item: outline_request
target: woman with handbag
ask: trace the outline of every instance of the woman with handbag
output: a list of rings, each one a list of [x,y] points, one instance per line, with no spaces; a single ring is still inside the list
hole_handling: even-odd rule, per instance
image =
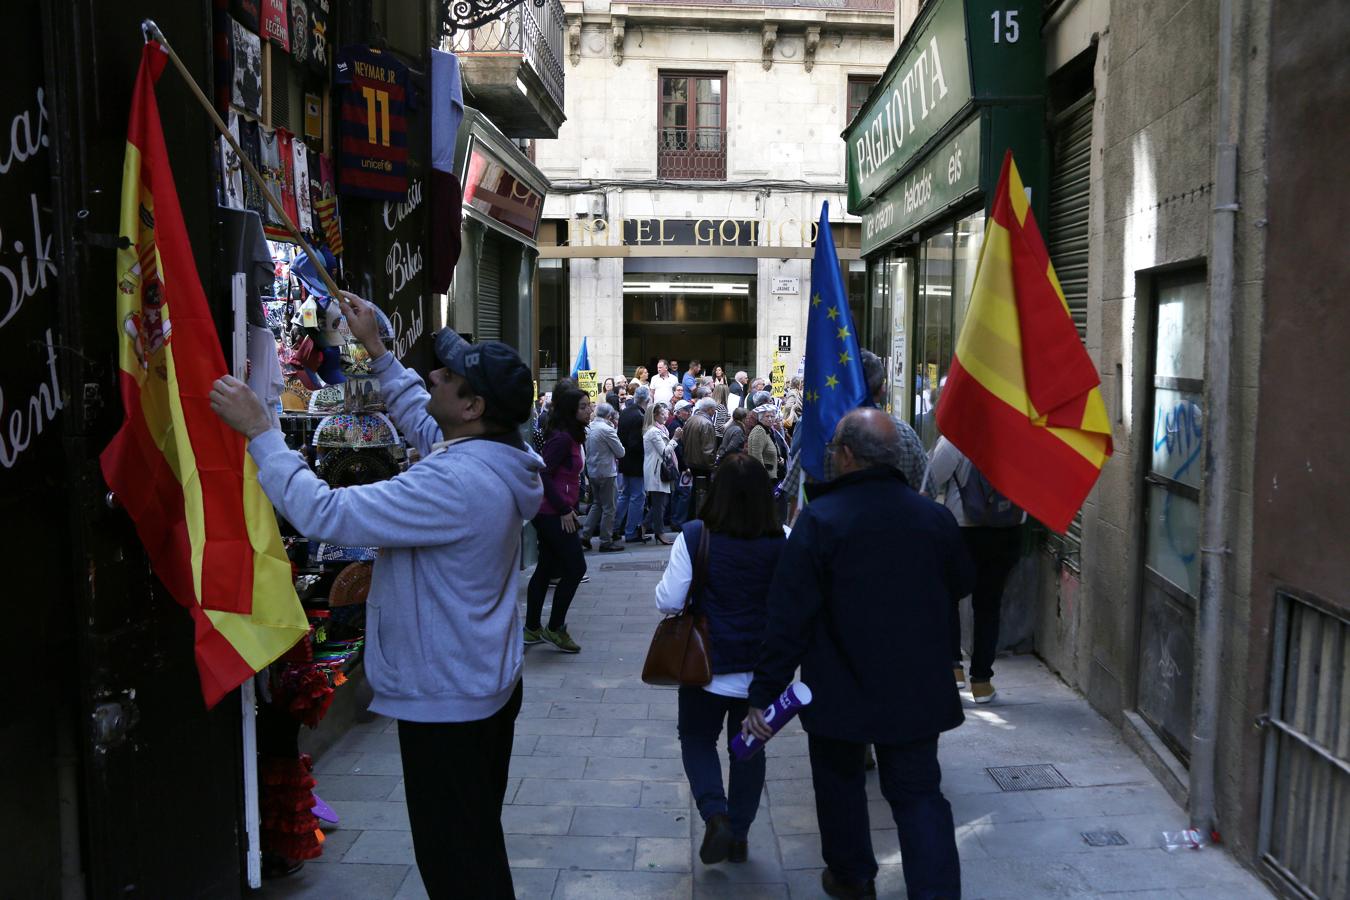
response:
[[[590,397],[574,387],[568,386],[554,392],[544,437],[542,478],[545,497],[532,523],[537,534],[539,555],[535,571],[528,584],[524,640],[527,645],[548,641],[564,652],[577,653],[581,649],[569,635],[565,624],[567,611],[587,569],[579,536],[579,520],[577,512],[584,455],[582,449],[591,415]],[[542,626],[542,611],[550,580],[555,577],[559,578],[553,599],[548,626]]]
[[[699,686],[682,677],[678,695],[678,731],[684,768],[706,829],[699,853],[704,864],[747,861],[747,834],[758,808],[765,778],[765,757],[761,752],[744,761],[731,756],[729,791],[724,793],[717,747],[725,720],[727,740],[739,732],[748,709],[748,692],[766,624],[769,586],[786,539],[774,506],[771,483],[762,465],[744,453],[726,457],[714,475],[702,510],[704,518],[686,524],[674,544],[665,573],[655,592],[658,610],[669,615],[684,612],[698,620],[698,637],[704,637],[710,681]]]
[[[662,403],[653,403],[648,408],[644,417],[642,438],[643,442],[643,464],[644,486],[648,499],[648,513],[646,528],[660,544],[670,545],[672,541],[664,537],[664,512],[674,484],[679,475],[675,459],[676,440],[669,437],[665,426],[668,418],[668,406]]]

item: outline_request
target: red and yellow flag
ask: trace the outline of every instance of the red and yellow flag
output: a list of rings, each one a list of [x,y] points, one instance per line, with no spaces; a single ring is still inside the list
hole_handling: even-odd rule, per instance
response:
[[[1110,425],[1099,388],[1100,378],[1079,338],[1010,151],[1006,154],[983,244],[969,306],[937,412],[938,427],[997,489],[1055,532],[1065,532],[1113,451]]]
[[[134,521],[155,572],[178,603],[189,609],[195,624],[195,654],[208,707],[281,655],[309,630],[307,620],[294,589],[272,506],[262,491],[242,438],[213,415],[208,398],[213,381],[227,371],[214,323],[197,274],[166,151],[154,88],[167,57],[154,43],[146,44],[133,94],[125,162],[119,233],[130,245],[117,256],[117,320],[124,424],[100,457],[104,478]]]

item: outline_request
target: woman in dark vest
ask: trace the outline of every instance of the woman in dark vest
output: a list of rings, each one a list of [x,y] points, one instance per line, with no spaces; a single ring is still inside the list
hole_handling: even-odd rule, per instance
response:
[[[703,519],[687,523],[674,543],[667,569],[655,592],[658,609],[666,614],[681,610],[694,575],[696,556],[705,527],[709,533],[708,554],[700,565],[699,588],[692,602],[707,617],[713,680],[707,687],[680,687],[678,694],[678,730],[685,772],[706,828],[699,856],[705,864],[746,861],[748,852],[747,834],[758,808],[765,777],[765,758],[762,752],[743,762],[731,757],[729,791],[724,793],[717,744],[725,721],[727,740],[738,733],[748,708],[747,694],[766,625],[769,584],[786,540],[775,509],[771,483],[762,464],[743,453],[726,457],[714,475],[703,509]]]

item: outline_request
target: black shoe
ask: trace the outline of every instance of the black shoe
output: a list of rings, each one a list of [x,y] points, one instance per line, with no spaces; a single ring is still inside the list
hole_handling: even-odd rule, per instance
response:
[[[733,840],[729,846],[727,858],[729,862],[738,864],[747,862],[748,856],[748,840]]]
[[[874,879],[860,885],[845,882],[835,876],[830,869],[826,868],[822,873],[821,880],[823,890],[829,896],[846,900],[866,900],[877,897]]]
[[[640,534],[637,536],[624,538],[625,543],[636,544],[641,544],[646,542],[647,538]]]
[[[626,549],[622,544],[611,541],[608,541],[601,544],[598,549],[600,553],[616,552],[620,552]]]
[[[715,815],[708,819],[706,823],[705,835],[701,845],[699,854],[703,864],[713,864],[725,861],[734,838],[726,815]]]

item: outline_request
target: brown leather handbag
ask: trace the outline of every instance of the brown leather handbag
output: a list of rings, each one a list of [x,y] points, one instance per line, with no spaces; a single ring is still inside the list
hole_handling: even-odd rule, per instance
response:
[[[693,565],[693,574],[682,611],[665,618],[657,625],[643,668],[642,681],[648,685],[701,687],[711,683],[712,677],[706,616],[693,608],[695,597],[706,576],[709,535],[707,528],[701,526],[701,534]]]

